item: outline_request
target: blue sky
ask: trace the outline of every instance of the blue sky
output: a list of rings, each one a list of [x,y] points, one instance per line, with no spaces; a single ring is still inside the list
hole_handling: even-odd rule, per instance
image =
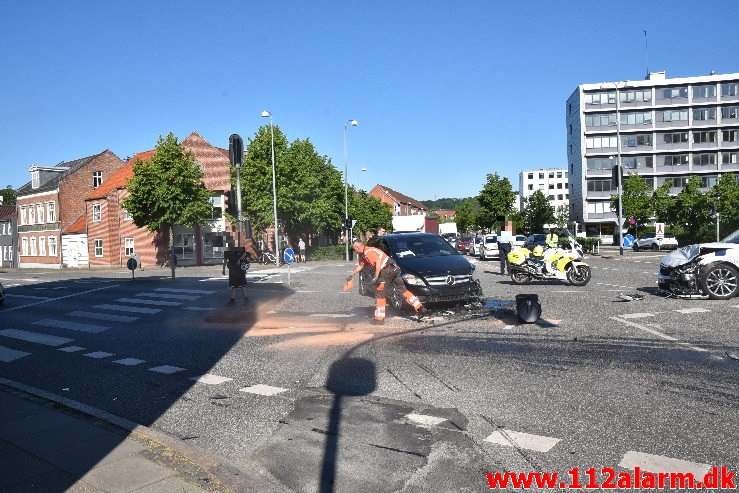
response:
[[[379,182],[419,200],[477,195],[490,172],[509,178],[516,189],[520,170],[566,166],[565,101],[580,83],[643,79],[647,71],[666,71],[668,78],[739,72],[739,4],[736,0],[659,2],[646,0],[613,2],[532,0],[523,2],[489,0],[449,1],[313,1],[179,0],[107,2],[88,1],[5,2],[0,21],[0,188],[20,186],[30,180],[28,165],[53,165],[110,149],[122,158],[154,147],[158,137],[172,131],[180,140],[195,130],[214,145],[227,148],[229,134],[238,133],[246,140],[266,121],[259,116],[267,108],[289,140],[307,138],[342,171],[344,166],[344,123],[357,118],[359,126],[348,129],[349,182],[367,189]]]

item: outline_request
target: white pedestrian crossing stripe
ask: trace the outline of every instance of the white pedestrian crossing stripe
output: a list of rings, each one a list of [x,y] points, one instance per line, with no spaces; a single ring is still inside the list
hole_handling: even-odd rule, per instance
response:
[[[183,368],[167,365],[163,365],[155,367],[147,369],[150,371],[165,374],[171,374],[175,373],[186,370]]]
[[[414,413],[409,413],[411,414],[406,415],[406,418],[415,423],[422,426],[435,426],[445,421],[447,419],[434,416],[418,414]]]
[[[195,300],[199,298],[199,296],[181,294],[161,293],[139,293],[135,296],[157,298],[177,300],[185,300],[190,301]]]
[[[0,336],[3,336],[16,339],[48,346],[61,346],[74,340],[72,339],[40,333],[15,329],[6,329],[1,331],[0,332]]]
[[[155,288],[154,291],[170,292],[174,293],[195,294],[212,294],[217,291],[211,290],[206,290],[188,289],[166,288]]]
[[[161,309],[153,308],[141,307],[122,305],[101,304],[99,305],[94,305],[93,308],[104,310],[119,311],[127,312],[131,313],[150,314],[154,314],[162,311]]]
[[[88,318],[98,320],[110,321],[115,322],[130,322],[138,320],[138,317],[127,316],[123,315],[119,315],[104,313],[81,311],[73,311],[68,313],[65,315],[81,318]]]
[[[273,396],[283,392],[287,391],[288,389],[261,384],[259,384],[239,389],[242,392],[250,393],[267,396]]]
[[[30,355],[31,353],[26,352],[12,349],[4,346],[0,346],[0,362],[10,362],[23,357]]]
[[[68,353],[81,351],[86,349],[86,348],[78,346],[68,346],[63,348],[59,348],[58,351],[68,352]]]
[[[135,358],[124,358],[122,359],[113,361],[113,364],[114,363],[126,366],[133,366],[141,364],[146,362],[147,361]]]
[[[232,378],[224,377],[212,374],[206,374],[191,378],[191,380],[201,383],[212,385],[217,385],[232,380]]]
[[[687,461],[679,459],[633,451],[629,451],[624,456],[618,465],[629,470],[633,470],[637,467],[644,471],[655,472],[670,472],[693,473],[694,477],[701,478],[711,469],[712,465]]]
[[[89,353],[83,354],[83,356],[96,359],[101,359],[106,358],[112,356],[114,356],[114,353],[112,353],[101,351],[96,351]]]
[[[510,430],[497,430],[490,435],[484,441],[500,445],[537,451],[542,452],[549,452],[561,439],[531,434]]]
[[[170,301],[156,300],[137,299],[129,298],[121,298],[114,301],[121,303],[127,303],[148,305],[167,306],[179,306],[183,303]]]
[[[98,333],[107,330],[109,327],[90,324],[86,324],[60,320],[48,319],[43,319],[32,323],[35,325],[39,325],[66,329],[90,333]]]

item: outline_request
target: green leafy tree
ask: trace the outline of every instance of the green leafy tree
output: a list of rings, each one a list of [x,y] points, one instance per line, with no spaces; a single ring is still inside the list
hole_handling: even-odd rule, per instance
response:
[[[675,221],[675,200],[670,192],[673,185],[673,181],[668,179],[652,193],[652,204],[655,221],[669,224],[673,224]]]
[[[634,217],[636,224],[634,227],[634,236],[638,236],[638,226],[649,223],[654,214],[652,192],[652,188],[640,175],[633,173],[628,176],[622,183],[623,188],[622,197],[622,202],[623,218]],[[611,209],[617,212],[618,204],[618,195],[611,196]]]
[[[477,224],[481,227],[487,229],[492,229],[513,212],[513,204],[516,198],[516,195],[508,178],[502,178],[496,173],[487,175],[487,181],[477,198],[480,207],[477,213]]]
[[[123,206],[132,217],[135,225],[161,234],[168,233],[171,243],[173,238],[172,229],[174,225],[182,225],[190,227],[201,224],[211,217],[213,209],[209,199],[212,193],[203,186],[203,173],[191,152],[186,152],[179,144],[174,134],[170,133],[164,138],[159,138],[151,161],[136,160],[133,167],[133,175],[127,186],[128,196],[124,199]]]
[[[365,191],[357,192],[351,189],[349,199],[349,213],[357,222],[354,231],[354,235],[356,236],[370,229],[373,233],[380,227],[390,231],[392,227],[392,212],[391,207],[375,197],[370,196]]]
[[[538,189],[525,200],[523,211],[526,231],[530,233],[534,233],[543,232],[545,224],[550,224],[555,222],[554,209],[549,200],[549,199]]]
[[[17,195],[15,190],[9,185],[4,189],[0,189],[0,196],[3,197],[2,205],[16,205],[16,197]]]
[[[698,242],[710,240],[714,233],[711,226],[712,222],[709,216],[709,196],[701,191],[702,182],[699,177],[694,175],[689,180],[682,190],[675,198],[675,223],[682,231],[681,236],[692,242]]]
[[[463,201],[455,210],[455,214],[458,231],[464,232],[478,229],[480,227],[477,221],[477,213],[479,209],[479,205],[476,198],[471,198]]]
[[[719,214],[719,223],[722,237],[731,232],[737,229],[739,221],[739,184],[736,177],[733,173],[726,173],[721,175],[718,181],[709,193],[709,198],[716,206],[716,210]]]
[[[568,224],[569,220],[569,207],[565,205],[561,205],[556,208],[554,215],[555,222],[559,228],[564,228]]]

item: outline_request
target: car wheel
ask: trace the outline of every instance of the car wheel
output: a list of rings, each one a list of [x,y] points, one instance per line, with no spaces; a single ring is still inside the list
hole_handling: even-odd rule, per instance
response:
[[[633,246],[633,250],[634,252],[638,252],[640,249],[639,245],[636,243],[634,243]]]
[[[704,291],[710,299],[719,300],[726,300],[736,296],[739,288],[739,272],[736,267],[727,264],[720,263],[716,264],[712,264],[706,267],[701,278],[701,284]]]
[[[659,245],[656,243],[654,243],[653,245],[652,243],[651,250],[655,251],[659,250]]]
[[[589,266],[585,265],[580,265],[576,266],[572,266],[567,272],[567,278],[570,283],[574,286],[585,286],[589,281],[591,277],[591,270]]]
[[[396,310],[402,310],[404,306],[404,301],[402,295],[394,285],[393,285],[390,293],[390,297],[389,302],[391,307]]]

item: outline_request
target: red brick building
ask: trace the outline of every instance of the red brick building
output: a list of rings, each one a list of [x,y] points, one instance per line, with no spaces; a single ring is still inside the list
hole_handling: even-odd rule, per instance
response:
[[[377,198],[391,207],[392,214],[396,216],[421,215],[428,215],[430,210],[422,203],[412,198],[398,192],[388,187],[378,184],[369,193],[369,195]]]
[[[160,235],[136,226],[121,205],[128,194],[126,188],[129,180],[133,175],[133,166],[137,160],[148,161],[153,157],[155,150],[138,153],[100,186],[85,197],[85,219],[90,266],[123,266],[134,253],[138,256],[141,266],[168,265],[170,247],[167,233]],[[203,183],[212,193],[211,199],[215,212],[213,218],[203,225],[192,228],[178,225],[174,227],[174,247],[178,260],[178,265],[196,265],[221,264],[223,257],[223,250],[226,241],[233,242],[230,226],[221,214],[224,204],[224,197],[231,188],[229,155],[228,150],[214,147],[194,131],[179,144],[186,150],[192,152],[204,173]]]
[[[63,162],[51,168],[32,164],[28,169],[31,174],[31,181],[17,190],[19,267],[56,267],[86,264],[86,245],[81,237],[73,236],[75,241],[65,245],[63,238],[68,229],[85,214],[84,197],[111,176],[124,162],[109,149],[98,154],[73,161]]]

